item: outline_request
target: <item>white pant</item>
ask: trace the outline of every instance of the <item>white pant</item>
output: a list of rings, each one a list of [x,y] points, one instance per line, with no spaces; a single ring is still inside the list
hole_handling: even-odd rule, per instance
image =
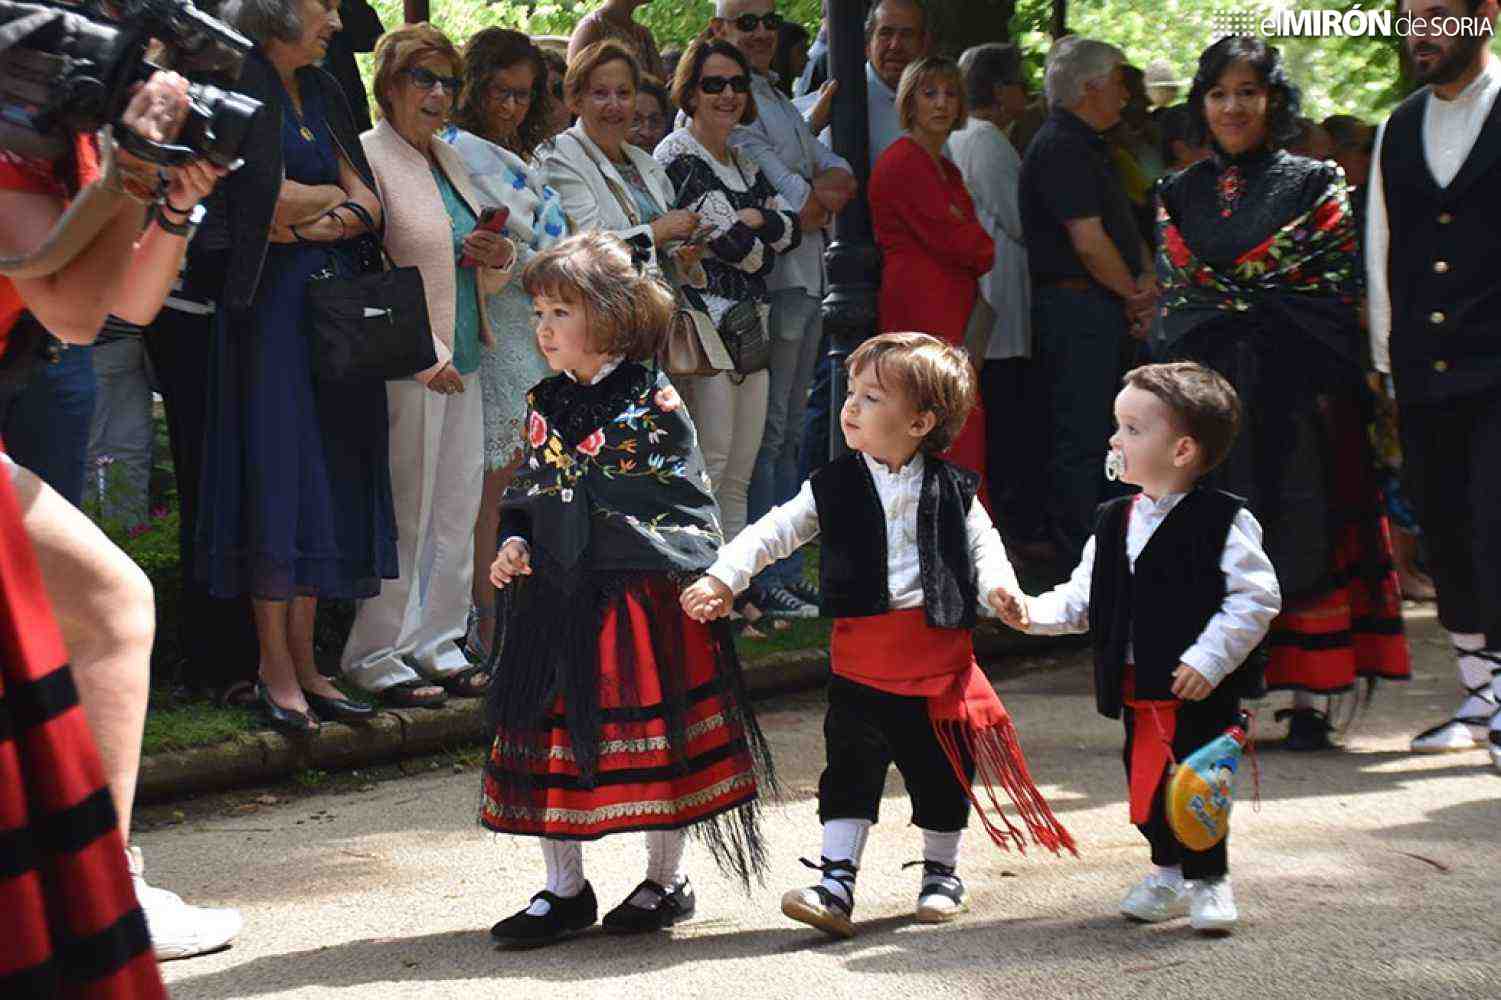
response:
[[[392,489],[398,535],[399,579],[385,581],[379,596],[362,601],[342,657],[342,675],[364,690],[375,691],[422,676],[433,678],[451,675],[469,665],[454,642],[463,636],[471,594],[474,529],[481,497],[484,457],[482,396],[476,375],[463,376],[464,393],[449,395],[437,394],[416,381],[391,382],[387,386]]]
[[[687,386],[686,398],[690,414],[696,426],[701,449],[721,516],[726,541],[733,539],[747,524],[747,492],[765,429],[770,381],[769,372],[764,370],[743,378],[726,374],[681,379]]]

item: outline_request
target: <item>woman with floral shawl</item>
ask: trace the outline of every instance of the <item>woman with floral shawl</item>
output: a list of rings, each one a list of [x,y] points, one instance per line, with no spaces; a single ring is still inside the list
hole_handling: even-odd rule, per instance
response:
[[[1295,156],[1276,147],[1293,129],[1299,94],[1287,80],[1277,50],[1257,39],[1229,36],[1203,52],[1188,103],[1193,126],[1212,143],[1213,156],[1161,181],[1157,191],[1158,273],[1163,290],[1154,340],[1159,355],[1201,361],[1226,375],[1242,398],[1246,425],[1214,484],[1245,497],[1266,531],[1266,545],[1281,582],[1285,607],[1268,636],[1267,687],[1294,691],[1288,745],[1291,750],[1328,748],[1329,712],[1315,709],[1315,697],[1353,689],[1359,678],[1405,679],[1411,675],[1390,540],[1365,428],[1369,411],[1359,314],[1361,267],[1345,179],[1337,165]]]
[[[581,842],[631,830],[647,832],[647,876],[602,922],[616,934],[660,930],[693,914],[695,894],[682,869],[685,830],[693,828],[723,866],[746,880],[765,863],[756,810],[758,788],[769,779],[769,754],[748,702],[727,623],[695,623],[680,609],[679,593],[712,563],[724,536],[692,422],[674,387],[652,362],[675,309],[671,291],[655,274],[639,272],[627,244],[611,234],[592,232],[570,238],[532,260],[522,281],[534,300],[538,345],[556,373],[528,394],[525,454],[502,503],[501,548],[489,575],[503,595],[489,706],[495,738],[485,772],[481,821],[489,830],[541,837],[548,884],[527,907],[491,929],[507,947],[543,946],[594,924],[598,910],[593,889],[584,878]]]

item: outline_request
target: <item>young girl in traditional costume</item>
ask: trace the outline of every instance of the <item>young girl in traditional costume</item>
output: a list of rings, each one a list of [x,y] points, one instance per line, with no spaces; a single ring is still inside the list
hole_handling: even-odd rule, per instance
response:
[[[671,383],[651,362],[672,318],[674,299],[660,279],[637,271],[626,243],[608,234],[586,232],[532,259],[521,280],[534,303],[539,349],[556,375],[538,384],[528,396],[525,453],[518,476],[502,500],[501,545],[490,575],[507,598],[489,702],[495,737],[485,773],[481,822],[494,831],[540,837],[548,880],[528,907],[494,926],[492,935],[512,948],[546,945],[596,923],[597,899],[583,872],[582,842],[632,830],[647,834],[646,878],[602,921],[607,931],[626,933],[660,930],[693,914],[695,894],[682,868],[685,832],[692,827],[724,866],[746,880],[764,866],[755,800],[771,769],[767,747],[749,706],[728,627],[691,621],[679,607],[680,589],[708,568],[724,538],[692,423]]]
[[[1011,718],[973,658],[972,635],[978,608],[1015,600],[1020,588],[997,531],[976,496],[981,477],[939,458],[963,428],[976,396],[975,371],[961,350],[922,333],[891,333],[870,339],[849,357],[850,391],[839,418],[852,453],[817,471],[794,499],[770,512],[726,545],[706,575],[684,593],[684,609],[699,621],[727,614],[732,598],[763,568],[819,536],[821,589],[825,612],[834,616],[828,710],[824,726],[827,762],[818,787],[822,846],[819,883],[783,895],[783,914],[837,937],[853,936],[854,884],[870,828],[877,820],[886,776],[893,762],[902,773],[912,805],[912,822],[923,831],[923,863],[915,916],[922,922],[947,922],[968,908],[968,892],[956,871],[961,837],[982,786],[996,816],[980,811],[981,823],[996,844],[1025,846],[1026,835],[1002,814],[996,792],[1005,789],[1033,841],[1055,852],[1075,847],[1030,778]]]

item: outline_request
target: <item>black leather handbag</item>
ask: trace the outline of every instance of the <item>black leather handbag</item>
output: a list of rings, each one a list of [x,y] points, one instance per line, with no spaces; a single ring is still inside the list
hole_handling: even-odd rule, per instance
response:
[[[718,332],[726,350],[734,364],[735,373],[742,376],[769,369],[771,354],[771,343],[768,328],[762,317],[760,305],[751,299],[734,303],[725,313],[718,324]]]
[[[319,379],[333,381],[403,379],[432,367],[437,362],[422,278],[417,267],[395,267],[376,238],[370,238],[359,251],[361,273],[351,277],[336,274],[332,268],[315,273],[309,280],[307,291],[314,373]],[[349,204],[373,234],[373,221],[361,207]],[[378,249],[372,255],[370,242]]]

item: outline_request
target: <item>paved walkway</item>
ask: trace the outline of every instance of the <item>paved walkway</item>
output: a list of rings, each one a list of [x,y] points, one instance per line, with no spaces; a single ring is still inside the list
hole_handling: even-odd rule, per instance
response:
[[[835,943],[782,917],[776,903],[782,890],[807,879],[796,857],[818,853],[815,790],[821,759],[821,699],[813,694],[766,703],[762,714],[787,786],[787,801],[767,813],[773,868],[767,884],[746,897],[689,847],[701,915],[669,937],[618,939],[592,934],[541,952],[505,953],[492,948],[487,928],[541,888],[541,860],[530,841],[492,837],[475,828],[478,771],[441,771],[141,833],[152,881],[200,902],[234,903],[248,918],[242,940],[229,951],[164,967],[174,997],[421,998],[833,998],[1296,997],[1302,999],[1501,996],[1495,919],[1501,906],[1501,779],[1482,752],[1420,758],[1405,753],[1407,738],[1454,707],[1456,681],[1440,633],[1432,619],[1412,623],[1418,679],[1383,688],[1340,752],[1300,756],[1263,748],[1261,810],[1252,812],[1249,780],[1241,783],[1231,858],[1243,927],[1227,940],[1200,939],[1182,921],[1153,927],[1131,926],[1114,914],[1118,899],[1147,863],[1143,842],[1126,823],[1117,727],[1094,714],[1084,653],[1058,655],[1047,669],[1017,675],[997,685],[1019,724],[1034,774],[1083,847],[1079,860],[1000,853],[971,828],[960,865],[976,903],[966,919],[938,929],[912,923],[916,873],[899,865],[920,855],[920,835],[909,826],[899,778],[890,779],[884,823],[874,830],[860,879],[855,940]],[[606,909],[642,878],[641,839],[627,835],[587,847],[586,865]]]

